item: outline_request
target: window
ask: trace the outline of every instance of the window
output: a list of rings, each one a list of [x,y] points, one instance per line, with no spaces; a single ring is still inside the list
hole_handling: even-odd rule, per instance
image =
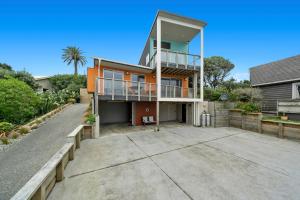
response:
[[[111,95],[112,93],[112,92],[116,95],[121,95],[123,94],[124,86],[123,81],[124,73],[120,71],[117,71],[104,69],[104,93],[107,95]]]
[[[171,49],[171,43],[167,42],[161,42],[161,48],[164,49]],[[157,48],[157,42],[158,41],[154,40],[154,48]]]
[[[292,88],[292,99],[300,99],[300,82],[296,83],[293,83]]]
[[[172,78],[163,78],[162,77],[161,82],[162,85],[175,86],[181,87],[182,83],[181,85],[181,81],[180,79]]]
[[[145,78],[144,79],[144,75],[136,74],[132,74],[132,79],[131,77],[132,82],[144,82]]]

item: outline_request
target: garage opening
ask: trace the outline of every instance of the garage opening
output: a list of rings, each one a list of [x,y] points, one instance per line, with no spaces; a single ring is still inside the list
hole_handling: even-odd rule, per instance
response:
[[[105,124],[122,123],[126,123],[130,124],[131,122],[132,110],[131,105],[132,107],[131,102],[118,102],[100,101],[99,110],[100,120],[100,124]]]

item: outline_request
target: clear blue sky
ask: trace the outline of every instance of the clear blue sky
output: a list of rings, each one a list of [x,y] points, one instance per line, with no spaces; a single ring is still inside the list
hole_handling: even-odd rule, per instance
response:
[[[53,0],[48,2],[44,1],[30,1],[0,0],[0,61],[11,65],[17,70],[25,69],[34,75],[51,75],[59,73],[72,73],[74,69],[61,61],[62,48],[71,45],[75,45],[81,48],[88,57],[97,56],[137,64],[156,13],[159,9],[206,21],[208,25],[205,30],[205,56],[219,55],[229,59],[236,65],[232,75],[240,79],[247,78],[248,68],[257,65],[295,55],[300,53],[300,2],[288,0],[274,1],[253,0],[249,1],[179,0],[144,0],[133,1],[127,0],[117,1],[113,0],[99,1],[86,0],[81,2],[73,1]],[[87,66],[80,68],[80,73],[85,73]],[[90,58],[88,66],[93,62]]]

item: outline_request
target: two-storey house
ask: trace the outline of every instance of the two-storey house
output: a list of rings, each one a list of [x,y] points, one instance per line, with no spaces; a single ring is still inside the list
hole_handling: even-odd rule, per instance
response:
[[[176,121],[184,123],[192,124],[196,126],[200,126],[200,115],[203,110],[203,33],[206,23],[202,21],[180,16],[163,11],[159,11],[156,16],[147,40],[138,65],[132,64],[100,58],[94,58],[94,66],[88,69],[88,92],[93,94],[94,111],[97,117],[97,125],[109,123],[128,123],[132,125],[139,125],[143,124],[143,117],[151,116],[153,122],[154,120],[159,131],[159,122],[170,121]],[[189,52],[190,42],[197,37],[200,37],[199,51],[193,54]]]

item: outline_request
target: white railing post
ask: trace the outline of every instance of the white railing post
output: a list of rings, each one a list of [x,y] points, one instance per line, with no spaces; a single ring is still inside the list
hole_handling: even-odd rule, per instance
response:
[[[140,82],[138,80],[138,101],[140,101]]]
[[[125,81],[125,89],[126,101],[128,101],[128,81]]]
[[[149,92],[149,101],[151,101],[151,83],[149,83],[149,88],[148,86]]]
[[[112,100],[114,100],[114,79],[112,79]]]
[[[174,92],[173,90],[174,95],[173,95],[175,99],[176,97],[176,86],[172,87],[174,88]]]
[[[169,65],[169,52],[170,51],[166,50],[166,62],[167,68]]]
[[[175,56],[176,68],[178,68],[178,53],[176,51]]]
[[[183,98],[183,92],[184,88],[182,86],[181,88],[181,98]]]

